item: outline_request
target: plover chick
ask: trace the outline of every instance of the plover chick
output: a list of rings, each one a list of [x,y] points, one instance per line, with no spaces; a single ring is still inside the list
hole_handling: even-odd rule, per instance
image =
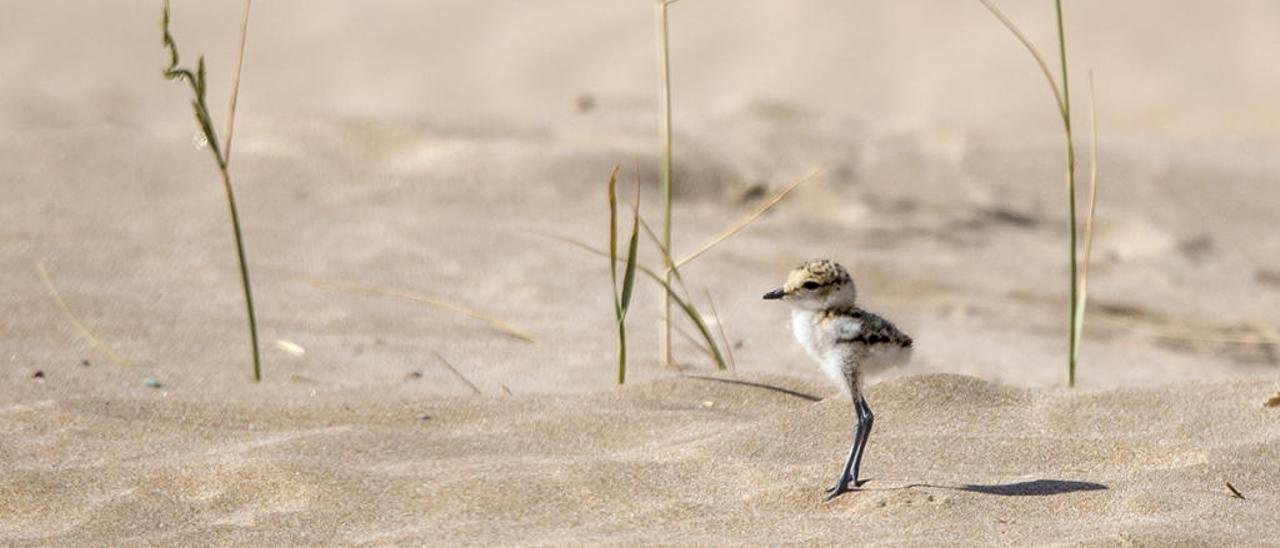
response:
[[[783,286],[764,295],[765,300],[782,300],[791,306],[791,325],[794,336],[809,355],[853,403],[855,418],[852,442],[848,458],[835,485],[827,490],[831,499],[861,485],[858,478],[860,464],[874,418],[862,393],[862,373],[864,369],[902,364],[909,360],[913,343],[912,339],[887,320],[856,306],[856,289],[852,278],[842,266],[830,260],[817,260],[804,263],[791,272]]]

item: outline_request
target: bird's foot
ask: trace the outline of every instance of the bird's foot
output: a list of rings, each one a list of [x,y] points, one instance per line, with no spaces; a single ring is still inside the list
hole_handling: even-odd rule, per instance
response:
[[[843,477],[834,485],[824,490],[828,495],[825,500],[829,501],[846,492],[852,491],[847,487],[852,478]]]
[[[828,495],[827,499],[828,501],[844,493],[853,491],[865,484],[869,480],[857,480],[849,477],[845,477],[834,485],[824,490]],[[852,483],[852,488],[849,487]]]

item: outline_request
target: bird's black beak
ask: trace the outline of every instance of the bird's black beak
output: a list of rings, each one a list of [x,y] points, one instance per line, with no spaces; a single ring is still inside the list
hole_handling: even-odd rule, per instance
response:
[[[786,294],[782,288],[778,288],[767,293],[763,297],[763,299],[768,300],[775,300],[780,299]]]

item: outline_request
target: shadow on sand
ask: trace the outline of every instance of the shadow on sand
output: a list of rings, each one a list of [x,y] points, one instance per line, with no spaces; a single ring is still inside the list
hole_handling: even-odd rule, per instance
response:
[[[1036,479],[1036,480],[1006,484],[984,485],[967,485],[955,489],[964,491],[1003,496],[1049,496],[1084,491],[1107,490],[1107,486],[1102,484],[1090,482],[1063,480]]]
[[[907,489],[921,487],[944,489],[1002,496],[1048,496],[1087,491],[1105,490],[1109,488],[1105,485],[1091,482],[1062,480],[1038,479],[1014,483],[985,485],[973,484],[959,486],[918,483],[888,489]]]
[[[682,375],[683,378],[717,382],[758,388],[773,391],[813,402],[823,401],[821,397],[767,384],[742,380],[698,375]]]

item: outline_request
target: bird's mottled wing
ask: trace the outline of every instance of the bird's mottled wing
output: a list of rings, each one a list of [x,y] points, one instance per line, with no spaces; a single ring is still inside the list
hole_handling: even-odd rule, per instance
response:
[[[832,313],[856,321],[852,322],[841,322],[848,326],[837,336],[837,342],[843,344],[862,344],[872,348],[877,347],[912,347],[913,339],[890,322],[875,314],[855,307],[833,311]]]

